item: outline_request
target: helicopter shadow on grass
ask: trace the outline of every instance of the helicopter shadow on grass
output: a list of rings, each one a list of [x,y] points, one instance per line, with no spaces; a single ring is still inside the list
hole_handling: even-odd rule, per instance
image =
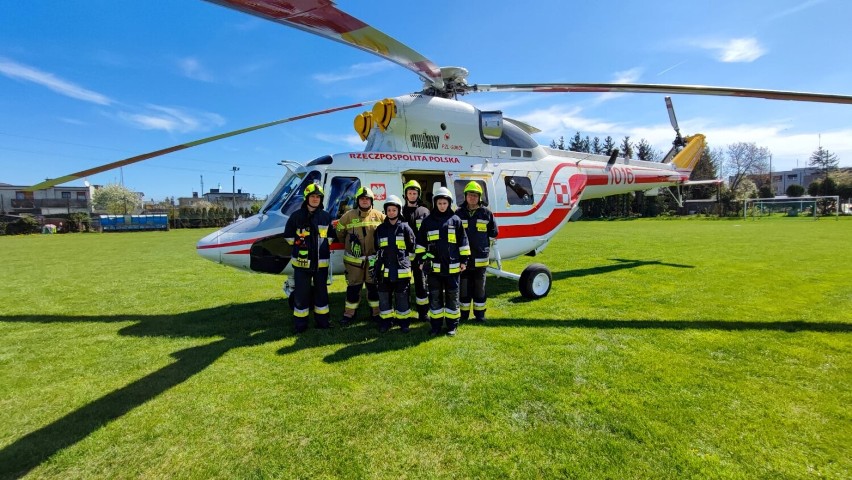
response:
[[[613,258],[609,260],[617,263],[587,268],[560,271],[551,273],[552,278],[552,282],[581,277],[611,273],[613,272],[645,266],[659,266],[677,268],[696,268],[692,265],[688,265],[665,262],[658,260],[642,260]],[[498,277],[498,278],[488,278],[488,290],[490,296],[505,294],[518,291],[518,283],[512,280]],[[512,303],[526,303],[534,300],[517,295],[517,296],[507,300]]]
[[[295,343],[279,350],[279,355],[324,345],[347,344],[343,348],[325,358],[325,362],[338,362],[360,355],[408,348],[428,338],[415,322],[409,335],[403,335],[396,329],[381,335],[372,323],[366,322],[344,329],[321,330],[313,328],[302,334],[294,335],[292,313],[286,300],[280,299],[241,304],[233,304],[173,315],[125,315],[91,316],[37,315],[0,316],[0,323],[24,322],[29,323],[134,323],[118,330],[120,336],[213,339],[208,343],[170,353],[176,361],[101,397],[45,426],[23,436],[0,450],[0,478],[22,477],[61,450],[79,442],[101,427],[186,381],[212,364],[229,351],[243,347],[254,347],[295,336]],[[331,293],[330,300],[332,312],[342,312],[345,293]],[[364,339],[374,339],[365,345]]]
[[[804,332],[833,333],[847,334],[852,333],[852,323],[836,322],[811,322],[795,320],[768,321],[706,320],[655,320],[637,319],[615,320],[582,318],[561,320],[545,319],[491,318],[485,324],[473,324],[473,328],[496,328],[513,327],[536,328],[578,328],[604,330],[620,329],[635,330],[675,330],[679,331],[696,330],[713,330],[734,332],[739,331],[780,331],[790,333]]]
[[[252,347],[280,340],[289,335],[290,330],[282,327],[282,318],[288,315],[286,301],[272,300],[245,304],[227,305],[174,315],[65,316],[59,315],[38,315],[0,316],[0,322],[55,323],[113,323],[134,322],[118,331],[121,336],[213,339],[208,343],[180,350],[170,354],[176,361],[101,397],[45,426],[23,436],[0,450],[0,478],[23,476],[61,450],[75,444],[106,424],[119,418],[202,371],[226,353],[239,347]]]
[[[412,319],[410,332],[404,333],[395,325],[389,332],[381,333],[378,329],[378,324],[370,320],[369,310],[366,299],[362,298],[361,304],[353,323],[346,327],[340,327],[337,322],[342,314],[345,294],[341,293],[331,295],[340,297],[340,308],[334,309],[335,301],[331,301],[331,310],[332,328],[327,330],[310,330],[305,334],[297,335],[293,344],[280,348],[276,353],[283,355],[306,349],[332,345],[345,344],[341,348],[323,358],[325,363],[335,363],[345,361],[359,355],[367,355],[410,348],[433,338],[426,333],[429,325]],[[292,320],[289,316],[287,320],[292,325]],[[417,311],[412,307],[412,313]]]

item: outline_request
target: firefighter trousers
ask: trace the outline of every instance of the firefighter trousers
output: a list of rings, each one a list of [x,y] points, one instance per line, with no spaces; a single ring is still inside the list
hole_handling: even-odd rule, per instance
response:
[[[328,268],[320,268],[315,271],[311,271],[307,269],[294,268],[293,276],[295,287],[293,294],[293,314],[296,331],[304,331],[308,326],[308,318],[311,306],[313,306],[315,324],[317,328],[329,328],[329,301],[327,285],[328,275]]]
[[[481,321],[485,319],[486,303],[487,297],[485,288],[486,280],[486,267],[480,267],[478,268],[468,268],[461,273],[460,286],[461,320],[466,320],[470,314],[471,300],[473,304],[474,319]]]

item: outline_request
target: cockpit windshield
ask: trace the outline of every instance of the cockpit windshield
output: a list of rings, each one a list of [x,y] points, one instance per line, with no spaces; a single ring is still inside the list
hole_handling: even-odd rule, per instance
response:
[[[284,215],[288,215],[300,207],[303,200],[302,193],[309,183],[320,181],[320,173],[315,170],[309,172],[299,169],[298,171],[292,172],[280,182],[275,192],[271,195],[271,199],[267,204],[262,213],[266,213],[270,211],[280,210]]]

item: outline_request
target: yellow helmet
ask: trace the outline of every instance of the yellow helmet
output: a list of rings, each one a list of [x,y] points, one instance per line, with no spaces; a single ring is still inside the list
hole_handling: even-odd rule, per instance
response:
[[[470,193],[474,193],[478,194],[481,198],[483,194],[483,190],[479,183],[475,181],[470,181],[466,186],[464,190],[464,194]]]
[[[405,183],[404,187],[404,191],[406,194],[409,189],[415,189],[418,193],[418,195],[420,195],[422,191],[420,184],[415,180],[412,179]]]
[[[308,196],[312,194],[319,194],[321,198],[324,198],[324,193],[322,187],[317,183],[311,183],[305,188],[304,193],[304,197],[306,200]]]
[[[370,199],[372,205],[375,197],[373,192],[371,189],[364,186],[362,186],[357,190],[355,198],[357,202],[361,197],[366,197]]]
[[[374,194],[371,189],[363,186],[361,186],[356,193],[356,199],[363,197],[367,197],[371,199],[374,199]]]

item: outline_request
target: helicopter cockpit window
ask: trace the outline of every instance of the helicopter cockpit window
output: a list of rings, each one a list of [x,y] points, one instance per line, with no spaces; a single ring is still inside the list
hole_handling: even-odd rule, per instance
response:
[[[331,214],[332,219],[338,219],[349,210],[355,208],[355,196],[360,186],[360,180],[356,177],[334,177],[331,181],[330,195],[326,203],[327,207],[327,211]]]
[[[531,149],[538,146],[537,142],[527,133],[517,126],[509,122],[504,122],[501,136],[499,139],[489,140],[490,145],[502,147],[513,148]]]
[[[510,205],[532,205],[534,202],[534,196],[531,181],[528,177],[516,176],[507,176],[504,178],[506,188],[507,200]]]
[[[261,213],[265,213],[271,210],[279,210],[283,204],[296,187],[300,184],[305,174],[304,172],[295,173],[289,170],[289,175],[282,180],[270,196],[270,199]]]
[[[455,205],[460,206],[464,205],[466,200],[465,197],[464,190],[470,180],[454,180],[454,189],[456,193],[456,201]],[[479,184],[483,191],[482,201],[487,205],[489,197],[487,187],[484,181],[478,180],[474,180]]]
[[[295,188],[291,190],[289,195],[285,199],[282,207],[281,208],[281,213],[285,215],[289,215],[301,207],[303,200],[304,200],[303,193],[305,189],[310,183],[319,182],[321,178],[320,172],[315,170],[307,173],[301,181]]]

